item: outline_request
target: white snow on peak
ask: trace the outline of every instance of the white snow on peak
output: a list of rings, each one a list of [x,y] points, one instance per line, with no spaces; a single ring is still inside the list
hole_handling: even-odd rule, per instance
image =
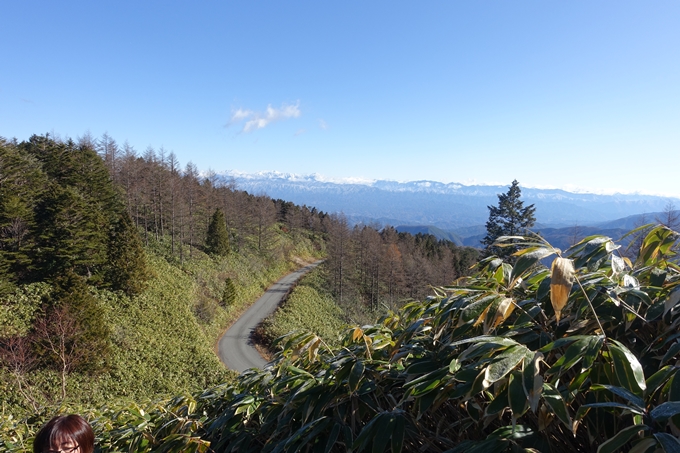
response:
[[[374,184],[377,180],[359,177],[351,177],[341,178],[329,177],[316,173],[304,175],[300,174],[279,172],[280,171],[262,171],[254,173],[248,173],[237,170],[228,170],[221,173],[222,175],[246,180],[263,180],[261,179],[278,180],[282,179],[293,182],[319,182],[339,184],[357,184],[370,186]]]

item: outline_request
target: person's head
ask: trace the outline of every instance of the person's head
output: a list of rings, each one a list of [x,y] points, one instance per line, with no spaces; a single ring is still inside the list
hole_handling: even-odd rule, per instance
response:
[[[43,426],[37,434],[33,443],[33,453],[46,453],[50,452],[69,453],[93,453],[94,447],[94,434],[92,428],[86,420],[79,415],[68,415],[56,416]]]

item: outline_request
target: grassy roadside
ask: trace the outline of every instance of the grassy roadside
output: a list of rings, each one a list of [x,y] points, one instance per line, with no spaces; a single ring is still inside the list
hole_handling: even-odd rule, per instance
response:
[[[331,346],[339,344],[340,336],[347,324],[345,311],[337,305],[329,292],[325,287],[322,273],[324,272],[323,264],[306,275],[300,280],[281,307],[263,321],[257,331],[257,338],[261,346],[270,348],[275,339],[294,331],[303,330],[315,333]]]

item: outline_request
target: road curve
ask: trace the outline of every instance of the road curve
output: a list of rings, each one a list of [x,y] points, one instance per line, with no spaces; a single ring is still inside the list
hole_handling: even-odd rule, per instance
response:
[[[298,279],[322,262],[320,260],[285,276],[271,286],[220,338],[218,342],[218,356],[225,366],[240,373],[250,368],[263,368],[267,363],[255,348],[250,338],[252,332],[259,323],[276,309]]]

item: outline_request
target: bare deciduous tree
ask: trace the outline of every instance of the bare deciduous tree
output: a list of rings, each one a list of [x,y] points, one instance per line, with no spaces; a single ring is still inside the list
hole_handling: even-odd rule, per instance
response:
[[[673,230],[677,231],[680,226],[680,210],[677,210],[675,205],[672,200],[668,200],[661,215],[654,219],[659,223]]]
[[[35,368],[37,364],[37,359],[32,350],[32,343],[29,337],[25,336],[11,336],[13,337],[0,338],[0,364],[7,368],[15,382],[19,392],[36,412],[39,406],[33,395],[33,391],[30,384],[27,379],[27,374]]]
[[[55,362],[61,377],[61,396],[64,400],[66,396],[66,387],[68,374],[79,364],[86,352],[80,342],[81,333],[76,318],[68,312],[67,307],[61,306],[49,310],[46,315],[37,319],[34,324],[35,340],[40,342]]]

